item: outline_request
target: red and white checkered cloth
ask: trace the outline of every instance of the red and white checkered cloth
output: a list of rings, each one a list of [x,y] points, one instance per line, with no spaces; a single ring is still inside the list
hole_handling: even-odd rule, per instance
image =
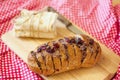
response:
[[[84,30],[103,43],[108,47],[112,49],[116,54],[120,55],[120,5],[113,7],[111,1],[109,0],[0,0],[0,36],[9,30],[11,30],[13,26],[11,25],[10,20],[14,18],[13,17],[19,14],[20,10],[25,8],[31,10],[38,10],[44,7],[45,6],[51,6],[57,10],[62,14],[72,21]],[[36,74],[28,69],[27,65],[12,51],[1,41],[1,37],[0,40],[0,80],[12,79],[19,80],[41,80],[43,79]],[[120,67],[119,69],[116,76],[115,75],[114,80],[120,80]]]

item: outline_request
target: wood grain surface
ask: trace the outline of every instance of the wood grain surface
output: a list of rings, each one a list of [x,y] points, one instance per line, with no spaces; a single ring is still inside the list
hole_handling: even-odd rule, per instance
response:
[[[118,68],[118,66],[120,62],[120,57],[115,54],[114,52],[109,49],[104,45],[100,43],[100,45],[102,49],[102,55],[100,60],[94,67],[90,68],[81,68],[79,69],[66,72],[55,75],[54,76],[46,77],[42,76],[46,79],[51,80],[89,80],[87,79],[92,80],[108,80],[113,77],[116,72]],[[9,32],[3,35],[2,38],[2,39],[14,52],[27,63],[27,59],[28,53],[32,50],[33,50],[39,45],[46,42],[51,41],[50,39],[41,39],[25,38],[18,38],[13,35],[13,31],[9,31]],[[55,40],[62,37],[71,35],[75,35],[73,33],[69,31],[65,28],[59,28],[61,29],[57,29],[59,30],[58,37],[52,40]],[[88,35],[88,34],[80,29],[78,30],[82,31],[84,34]],[[98,40],[94,39],[95,40],[97,41]]]
[[[120,0],[112,0],[113,7],[114,6],[115,6],[119,4],[120,4]]]

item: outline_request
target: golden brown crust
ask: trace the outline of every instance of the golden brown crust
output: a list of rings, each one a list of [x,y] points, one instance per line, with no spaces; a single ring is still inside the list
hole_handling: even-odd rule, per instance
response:
[[[42,72],[38,66],[38,65],[35,59],[32,54],[29,54],[28,57],[28,66],[32,71],[37,73],[38,74],[42,73]]]
[[[73,37],[68,37],[54,41],[49,42],[38,47],[31,53],[34,53],[34,55],[30,53],[28,57],[28,65],[31,70],[39,74],[41,74],[46,75],[46,76],[55,74],[67,71],[74,69],[76,69],[82,67],[90,67],[96,64],[98,61],[100,57],[101,53],[101,49],[99,44],[92,39],[87,36],[83,35],[80,35],[80,37],[72,36]]]
[[[81,52],[79,48],[80,47],[78,47],[74,45],[74,47],[76,55],[75,59],[76,61],[76,65],[75,66],[76,68],[80,68],[81,66],[82,53]]]
[[[69,61],[68,69],[70,70],[75,68],[75,66],[74,66],[76,62],[75,59],[75,55],[73,45],[67,44],[68,46],[67,50],[68,48]]]
[[[61,71],[61,60],[60,55],[61,55],[59,51],[59,49],[57,49],[55,54],[54,52],[52,57],[51,55],[52,59],[54,68],[54,73],[58,73],[59,71],[60,69]],[[47,44],[52,47],[53,47],[53,46],[55,42]]]
[[[60,72],[62,72],[66,71],[69,63],[67,53],[68,53],[67,49],[65,49],[63,44],[60,44],[59,53],[60,51],[61,57],[61,61],[62,65],[61,63],[61,68]]]

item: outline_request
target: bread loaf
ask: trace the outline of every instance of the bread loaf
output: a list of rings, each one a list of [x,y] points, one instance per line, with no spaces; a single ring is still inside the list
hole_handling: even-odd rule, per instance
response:
[[[17,17],[13,20],[14,28],[13,28],[15,36],[20,37],[25,37],[40,38],[55,38],[57,35],[56,28],[55,24],[58,16],[59,15],[53,12],[51,12],[43,11],[45,12],[41,11],[30,11],[25,9],[21,11],[20,16]]]
[[[33,51],[30,52],[28,56],[28,65],[30,69],[40,75],[41,74],[47,76],[63,72],[71,70],[80,68],[81,67],[90,67],[96,64],[98,61],[100,57],[101,53],[101,49],[99,44],[89,37],[85,35],[78,35],[80,36],[75,36],[65,37],[61,39],[54,41],[48,42],[39,46]]]

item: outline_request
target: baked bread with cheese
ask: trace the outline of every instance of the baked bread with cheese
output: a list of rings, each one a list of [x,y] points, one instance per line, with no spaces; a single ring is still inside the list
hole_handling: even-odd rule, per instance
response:
[[[24,9],[24,10],[21,11],[20,15],[13,20],[14,26],[14,28],[15,36],[22,37],[26,37],[41,38],[55,38],[55,37],[57,34],[56,30],[56,26],[54,25],[56,22],[56,21],[58,14],[53,12],[41,11],[29,11]]]
[[[65,37],[64,38],[53,41],[48,42],[43,44],[39,46],[34,50],[29,53],[28,58],[28,66],[31,70],[40,75],[42,74],[46,76],[47,76],[63,72],[71,70],[76,69],[83,67],[91,67],[95,65],[98,61],[101,55],[101,49],[99,44],[89,37],[81,34],[81,35]]]

